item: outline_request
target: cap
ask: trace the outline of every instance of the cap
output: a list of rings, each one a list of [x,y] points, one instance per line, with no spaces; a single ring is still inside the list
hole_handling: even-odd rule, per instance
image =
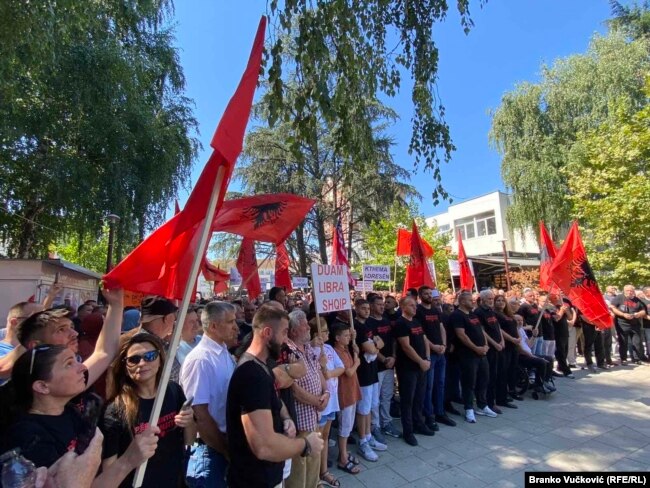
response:
[[[150,321],[157,317],[165,316],[172,313],[174,313],[179,309],[169,300],[162,297],[155,296],[153,297],[148,297],[142,300],[141,305],[141,322],[145,323]]]

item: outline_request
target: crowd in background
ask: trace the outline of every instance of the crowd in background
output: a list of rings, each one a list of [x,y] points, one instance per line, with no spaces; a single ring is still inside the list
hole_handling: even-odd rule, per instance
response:
[[[0,336],[0,371],[2,452],[15,448],[37,468],[34,475],[38,486],[131,486],[135,469],[148,459],[143,486],[317,487],[342,485],[334,470],[355,475],[363,469],[360,458],[372,464],[390,447],[386,437],[398,438],[415,447],[419,436],[433,436],[442,428],[454,428],[459,420],[472,424],[479,418],[491,419],[520,407],[527,391],[542,397],[569,386],[576,368],[598,371],[632,362],[646,364],[650,350],[649,287],[639,290],[628,284],[621,292],[609,285],[604,297],[614,318],[614,327],[602,330],[592,324],[567,298],[530,289],[519,291],[444,292],[425,286],[399,297],[387,292],[352,293],[353,309],[317,316],[311,294],[274,288],[261,297],[221,296],[208,300],[198,295],[179,325],[177,304],[161,297],[145,297],[140,307],[124,309],[121,290],[103,290],[103,304],[89,301],[74,309],[52,306],[58,290],[55,286],[43,304],[24,302],[12,306]],[[166,385],[158,425],[148,425],[165,362],[171,361],[171,381]],[[180,345],[171,357],[168,343],[175,326],[182,327]],[[561,387],[555,378],[566,378]]]

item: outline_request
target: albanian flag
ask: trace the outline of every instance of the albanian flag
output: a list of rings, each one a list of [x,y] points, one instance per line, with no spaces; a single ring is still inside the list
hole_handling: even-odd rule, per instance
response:
[[[284,241],[282,243],[276,246],[275,276],[275,286],[282,287],[288,292],[292,292],[292,284],[289,269],[290,261]]]
[[[266,23],[266,18],[262,16],[245,72],[219,123],[211,142],[213,151],[183,209],[155,231],[103,278],[107,288],[119,288],[181,300],[190,277],[193,260],[196,253],[203,253],[205,249],[200,249],[201,232],[206,220],[211,195],[220,187],[217,211],[222,203],[237,158],[241,152],[245,129],[248,121],[260,70]]]
[[[241,288],[248,290],[249,299],[255,300],[261,293],[261,287],[259,275],[254,241],[252,239],[244,238],[241,245],[239,255],[237,261],[237,268],[242,278]]]
[[[540,287],[548,292],[557,291],[550,277],[550,269],[557,254],[557,250],[547,231],[543,221],[539,221],[540,235],[540,252],[541,256],[540,269]]]
[[[609,310],[599,289],[594,275],[588,260],[580,235],[577,222],[574,222],[562,246],[558,252],[549,271],[550,280],[560,288],[589,321],[599,328],[608,328],[612,326],[612,320]]]
[[[225,202],[213,221],[212,231],[230,232],[259,242],[268,242],[278,245],[284,242],[289,235],[293,232],[316,202],[316,200],[306,198],[291,194],[280,193],[278,194],[265,194],[231,200]]]
[[[460,231],[458,234],[458,260],[460,271],[460,288],[464,290],[472,291],[474,283],[473,277],[470,268],[468,260],[465,252]]]
[[[421,238],[415,221],[413,221],[412,226],[410,249],[411,250],[409,263],[407,267],[403,293],[405,294],[409,288],[418,288],[424,285],[434,288],[436,285],[431,275],[427,261],[427,257],[424,245]]]
[[[214,266],[205,256],[202,263],[201,270],[206,280],[217,283],[218,282],[224,282],[230,280],[230,275],[227,271],[221,270],[218,266]]]
[[[399,228],[397,236],[397,245],[396,254],[397,256],[410,255],[411,253],[411,247],[412,233],[405,229]],[[422,244],[426,258],[430,257],[434,254],[434,250],[430,244],[424,239],[420,237],[420,240]]]
[[[337,222],[332,237],[332,246],[331,265],[342,265],[346,267],[348,278],[348,283],[353,286],[355,282],[351,275],[343,231],[341,214],[339,210]]]

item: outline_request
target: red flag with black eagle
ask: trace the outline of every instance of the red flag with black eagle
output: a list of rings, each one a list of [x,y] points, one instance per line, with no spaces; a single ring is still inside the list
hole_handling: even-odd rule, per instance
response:
[[[409,288],[418,288],[425,285],[435,288],[435,283],[431,275],[427,261],[427,255],[415,221],[413,221],[412,226],[410,249],[410,260],[406,270],[406,275],[404,283],[403,293],[405,294]]]
[[[540,239],[540,253],[541,257],[540,262],[540,288],[549,292],[557,288],[552,281],[550,275],[550,269],[557,254],[557,250],[553,242],[548,233],[543,221],[539,221]]]
[[[120,288],[175,299],[182,299],[196,253],[205,251],[199,248],[201,231],[207,215],[210,198],[216,188],[219,174],[222,174],[220,197],[217,203],[217,211],[222,203],[237,158],[241,151],[245,132],[260,71],[266,24],[266,17],[261,18],[246,69],[234,94],[225,110],[211,142],[213,151],[183,209],[155,231],[103,278],[107,288]]]
[[[406,229],[398,228],[397,241],[396,255],[398,256],[411,255],[411,249],[412,233]],[[424,239],[420,235],[420,241],[422,244],[425,255],[428,258],[434,255],[434,250],[430,244]]]
[[[242,282],[241,287],[248,290],[248,295],[251,300],[256,299],[261,293],[261,285],[258,271],[258,267],[254,241],[245,237],[242,241],[236,266],[242,278]]]
[[[459,231],[458,236],[458,260],[460,271],[460,288],[471,292],[474,286],[474,282],[472,274],[467,257],[465,252],[461,234]]]
[[[292,292],[292,285],[289,268],[290,264],[289,256],[284,241],[282,243],[276,246],[275,276],[275,286],[282,287],[288,292]]]
[[[347,270],[348,278],[348,283],[353,286],[355,282],[351,274],[343,232],[341,215],[339,211],[337,223],[332,236],[332,246],[331,265],[345,265]]]
[[[610,328],[613,324],[609,310],[598,287],[595,276],[590,266],[580,234],[577,222],[574,221],[564,242],[557,254],[549,271],[550,280],[560,288],[564,293],[589,321],[600,328]]]

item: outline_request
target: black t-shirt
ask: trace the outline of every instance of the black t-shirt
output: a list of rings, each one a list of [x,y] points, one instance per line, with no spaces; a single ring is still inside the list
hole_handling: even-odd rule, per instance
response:
[[[650,300],[642,298],[639,298],[646,307],[646,315],[643,319],[643,327],[646,328],[650,328],[650,318],[647,313],[648,313],[648,309],[650,305]]]
[[[567,314],[571,312],[568,310],[563,314],[562,314],[558,321],[554,322],[555,332],[555,338],[569,338],[569,328]],[[558,315],[559,317],[559,312],[561,307],[556,307]]]
[[[393,356],[394,337],[392,333],[392,328],[390,323],[386,318],[376,319],[371,316],[366,321],[366,326],[372,330],[373,334],[380,337],[384,343],[384,347],[379,352],[385,357]],[[376,361],[378,372],[387,370],[382,361]]]
[[[512,317],[497,312],[496,314],[501,330],[510,336],[516,339],[520,336],[519,335],[517,328],[516,320]],[[505,343],[506,348],[516,348],[517,346],[511,342],[506,340]]]
[[[535,326],[537,325],[537,321],[539,317],[539,309],[537,304],[530,304],[526,302],[521,304],[516,314],[523,316],[525,324]]]
[[[400,317],[397,321],[393,332],[396,339],[403,337],[408,337],[411,346],[422,359],[426,359],[426,349],[424,329],[417,319],[409,320],[404,317]],[[420,371],[419,365],[406,355],[399,342],[397,340],[396,353],[396,369],[403,370]]]
[[[178,487],[183,486],[184,472],[184,430],[175,425],[174,418],[179,412],[186,398],[180,386],[176,383],[170,381],[166,391],[158,423],[160,430],[158,444],[154,456],[149,459],[142,487],[174,486]],[[108,405],[99,428],[104,435],[102,458],[105,459],[115,455],[120,456],[124,454],[135,436],[145,430],[149,421],[154,401],[153,399],[140,399],[136,425],[131,430],[115,402]],[[128,488],[133,485],[134,470],[124,480],[119,486],[123,488]]]
[[[362,344],[375,337],[373,331],[368,322],[362,323],[355,319],[354,324],[356,332],[356,342],[360,350],[360,364],[357,370],[357,375],[359,383],[361,387],[369,386],[378,382],[378,365],[376,359],[370,362],[366,360],[365,355],[363,351]]]
[[[19,418],[9,430],[9,444],[11,448],[19,447],[22,455],[31,461],[38,467],[44,466],[49,467],[67,452],[75,449],[78,435],[84,430],[84,422],[76,409],[68,404],[61,415],[53,415],[27,414]]]
[[[619,295],[611,301],[611,305],[623,313],[632,314],[637,313],[646,309],[646,305],[637,297],[627,298],[623,295]],[[626,327],[641,325],[641,319],[635,318],[629,320],[623,317],[615,316],[619,324],[620,325]]]
[[[442,322],[441,312],[433,306],[429,309],[426,308],[418,303],[416,311],[416,318],[421,324],[429,341],[436,345],[442,345],[443,341],[440,327]]]
[[[292,388],[284,388],[279,390],[280,399],[284,404],[293,422],[297,425],[297,415],[294,395]],[[281,347],[281,352],[277,361],[270,358],[267,361],[267,365],[272,371],[277,365],[290,364],[293,351],[285,342]]]
[[[391,328],[394,328],[397,322],[397,321],[401,316],[401,312],[398,308],[394,313],[389,313],[388,311],[384,311],[384,316],[389,322],[391,326]]]
[[[502,338],[499,322],[495,312],[493,309],[486,309],[480,306],[474,310],[474,314],[478,317],[487,335],[495,342],[500,343]]]
[[[450,327],[455,330],[459,329],[463,329],[470,340],[475,346],[480,347],[485,346],[486,342],[480,320],[473,312],[467,314],[457,308],[450,316],[449,319]],[[478,355],[462,343],[459,339],[456,344],[459,353],[465,354]]]
[[[265,365],[248,353],[244,353],[230,380],[228,391],[226,413],[226,421],[231,462],[228,471],[228,487],[233,488],[269,488],[274,487],[282,481],[284,462],[272,462],[260,460],[252,453],[245,434],[241,418],[241,414],[246,414],[259,410],[270,410],[273,421],[273,430],[277,433],[283,433],[283,427],[280,412],[282,406],[275,387],[275,383],[272,371]]]
[[[555,315],[554,311],[545,309],[541,311],[542,317],[540,323],[542,334],[544,340],[555,340],[555,336],[554,319]]]

